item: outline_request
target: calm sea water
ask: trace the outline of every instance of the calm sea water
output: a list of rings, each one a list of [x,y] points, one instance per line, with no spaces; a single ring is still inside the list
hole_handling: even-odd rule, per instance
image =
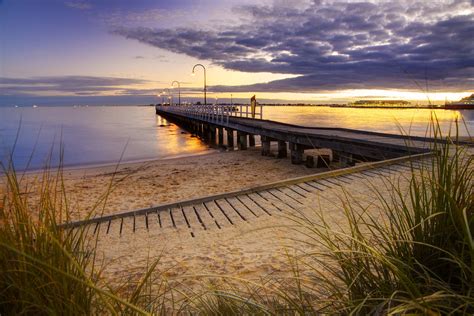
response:
[[[152,107],[122,106],[118,107],[49,107],[27,108],[0,107],[0,159],[5,164],[16,141],[13,156],[13,160],[17,169],[37,169],[43,167],[49,155],[54,165],[58,163],[62,147],[64,154],[64,164],[68,166],[110,163],[118,162],[123,155],[122,161],[132,161],[165,158],[205,153],[210,150],[208,146],[173,124],[156,115]],[[436,115],[444,131],[448,131],[455,117],[464,121],[459,134],[463,135],[474,134],[474,111],[458,111],[415,109],[352,109],[321,107],[266,107],[263,118],[301,125],[327,127],[341,127],[390,133],[400,133],[401,129],[413,135],[425,135],[431,113]]]

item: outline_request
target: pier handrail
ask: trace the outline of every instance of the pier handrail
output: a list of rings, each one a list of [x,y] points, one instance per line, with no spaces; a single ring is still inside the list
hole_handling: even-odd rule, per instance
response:
[[[223,104],[207,104],[203,105],[195,104],[190,105],[171,105],[167,106],[161,105],[157,105],[156,108],[161,111],[179,114],[185,114],[189,117],[193,117],[213,122],[224,124],[228,124],[230,116],[239,117],[252,118],[252,113],[249,109],[249,105],[238,105],[240,106]],[[257,104],[255,111],[255,115],[254,119],[263,119],[263,105]]]

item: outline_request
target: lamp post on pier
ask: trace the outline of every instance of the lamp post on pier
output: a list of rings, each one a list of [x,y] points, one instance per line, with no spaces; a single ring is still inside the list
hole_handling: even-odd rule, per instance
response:
[[[204,71],[204,105],[208,104],[207,103],[207,97],[206,93],[207,89],[206,82],[206,68],[201,64],[195,64],[192,71],[193,76],[195,73],[195,68],[198,67],[202,67]]]
[[[177,83],[178,87],[178,100],[179,106],[181,105],[180,92],[180,82],[175,80],[175,82],[174,80],[171,84],[172,89],[174,87],[174,83]]]
[[[167,95],[168,93],[168,100],[170,101],[171,100],[171,96],[169,95],[171,95],[170,90],[171,89],[165,88],[163,92],[163,94],[166,94],[166,89],[168,91]],[[170,107],[171,106],[171,102],[169,102]]]
[[[163,91],[161,91],[159,95],[160,97],[161,95],[161,105],[165,104],[164,103],[164,96],[165,92]]]

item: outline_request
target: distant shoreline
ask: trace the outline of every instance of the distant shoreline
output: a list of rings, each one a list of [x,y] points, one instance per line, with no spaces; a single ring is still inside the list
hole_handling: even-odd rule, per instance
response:
[[[266,107],[320,107],[343,108],[354,108],[377,109],[424,109],[437,110],[435,109],[444,110],[459,110],[455,109],[447,108],[443,105],[439,105],[431,106],[427,105],[411,106],[361,106],[357,105],[337,104],[300,104],[302,103],[294,104],[287,103],[285,104],[276,104],[260,103]],[[0,108],[16,108],[20,109],[50,107],[61,107],[76,108],[99,107],[154,107],[156,104],[134,104],[124,105],[120,104],[112,105],[114,104],[102,105],[41,105],[41,104],[36,107],[28,106],[18,106],[18,107],[7,105],[0,105]],[[233,103],[234,106],[247,106],[250,104],[240,103]],[[232,104],[222,103],[221,105],[230,105]]]

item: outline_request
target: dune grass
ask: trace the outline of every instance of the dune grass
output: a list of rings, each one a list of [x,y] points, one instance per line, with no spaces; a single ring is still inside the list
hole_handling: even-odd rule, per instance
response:
[[[350,192],[341,197],[346,229],[334,229],[316,206],[313,218],[293,217],[294,222],[322,251],[289,258],[293,272],[287,280],[269,278],[259,283],[240,280],[241,286],[223,286],[230,276],[222,276],[223,281],[198,293],[181,293],[184,301],[174,302],[173,289],[155,273],[160,259],[153,259],[138,279],[112,286],[102,277],[102,267],[96,258],[96,239],[92,237],[87,226],[71,230],[59,228],[59,224],[66,220],[70,211],[62,178],[62,169],[47,169],[36,187],[39,191],[30,193],[12,168],[4,169],[5,191],[0,201],[0,315],[43,315],[60,314],[77,315],[100,314],[123,314],[127,315],[183,313],[190,312],[207,315],[255,314],[259,315],[332,314],[419,314],[433,315],[446,314],[474,314],[474,296],[474,168],[472,154],[465,148],[448,139],[447,143],[435,143],[433,158],[420,165],[414,163],[404,184],[392,178],[388,181],[385,188],[372,187],[378,202],[367,207],[353,201]],[[105,203],[110,187],[92,212],[100,212],[101,203]],[[300,269],[311,272],[302,276]]]
[[[474,314],[474,189],[474,167],[472,153],[467,152],[467,148],[454,144],[448,136],[447,143],[434,143],[434,157],[421,164],[412,165],[411,173],[405,180],[409,186],[401,185],[395,178],[388,181],[385,189],[390,192],[388,200],[381,188],[371,187],[377,198],[376,203],[377,207],[357,204],[348,191],[342,199],[344,209],[346,229],[337,230],[328,223],[320,211],[315,213],[316,220],[300,217],[294,220],[309,234],[313,236],[313,241],[325,251],[316,255],[308,255],[305,261],[310,267],[319,270],[315,279],[328,295],[325,299],[329,313],[358,314],[423,314],[428,315],[451,314]]]
[[[130,296],[123,298],[103,280],[101,266],[96,259],[96,239],[90,237],[88,226],[70,230],[61,228],[60,224],[69,218],[70,206],[67,199],[62,176],[62,168],[53,169],[46,167],[37,183],[29,184],[10,165],[2,169],[3,190],[0,202],[0,315],[80,315],[103,314],[147,314],[144,309],[137,307],[136,303],[141,301],[141,289],[148,279],[148,275],[135,284],[136,288]],[[101,201],[105,203],[108,190],[90,213],[99,212]]]

